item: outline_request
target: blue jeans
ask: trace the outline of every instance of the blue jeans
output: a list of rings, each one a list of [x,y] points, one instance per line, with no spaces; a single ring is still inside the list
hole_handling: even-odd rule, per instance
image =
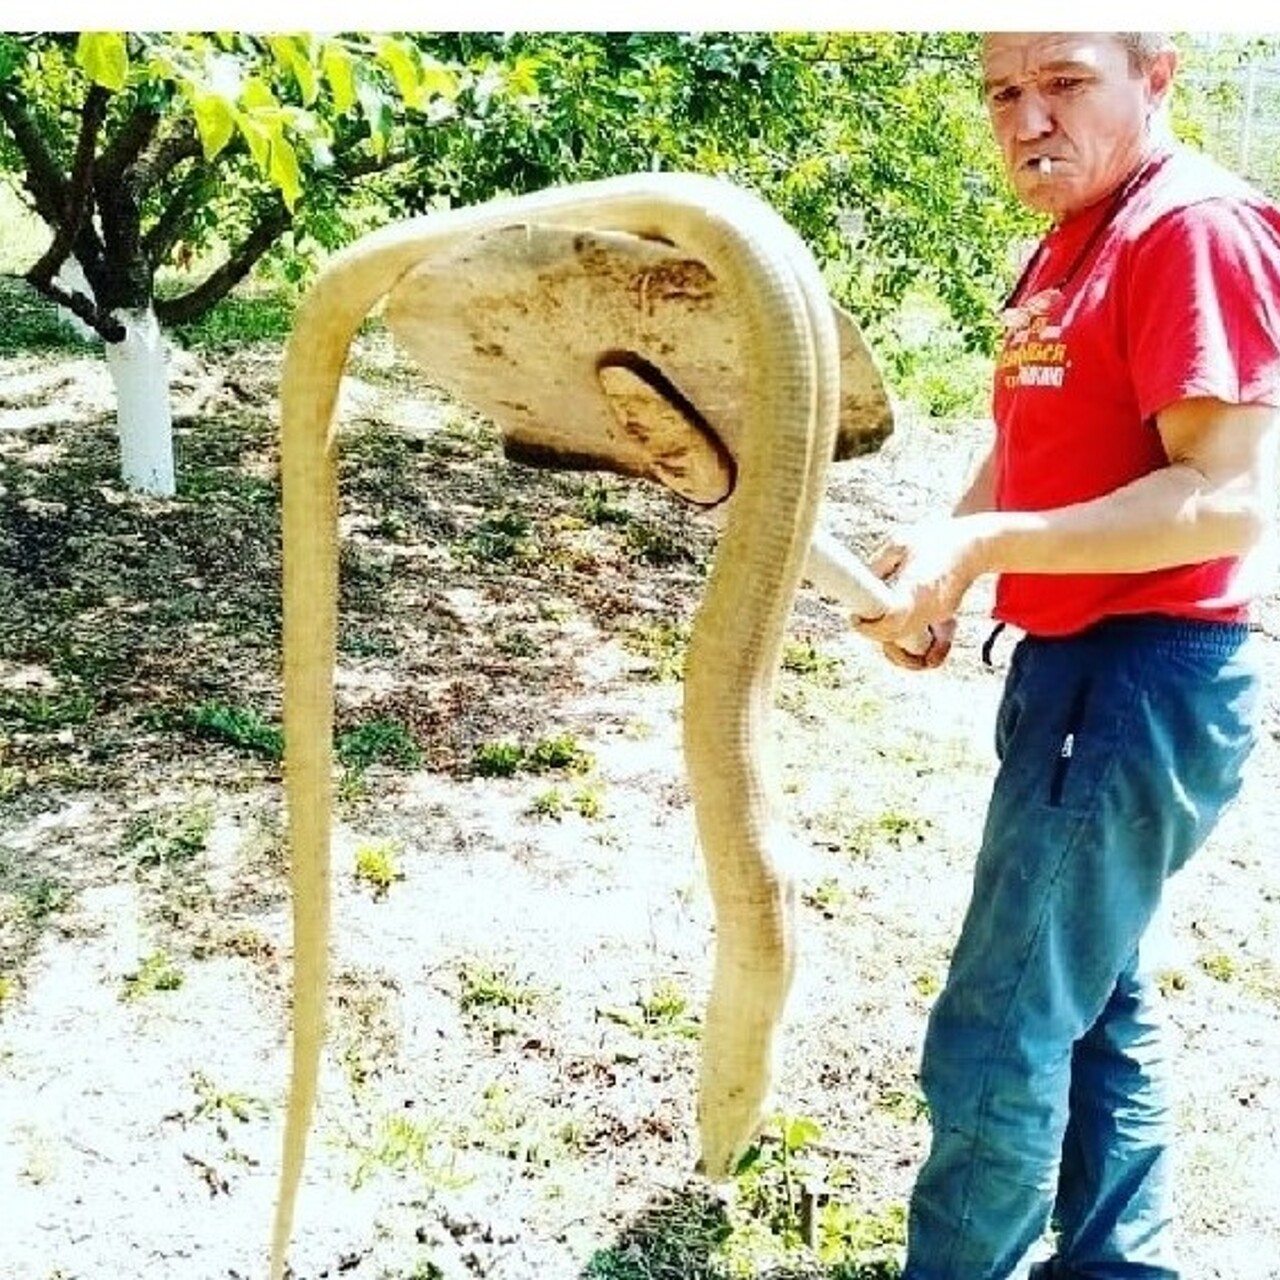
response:
[[[1146,616],[1109,620],[1070,638],[1024,638],[1015,649],[997,723],[998,770],[975,872],[973,894],[946,981],[929,1019],[920,1074],[932,1121],[932,1145],[911,1197],[905,1280],[1005,1280],[1054,1216],[1059,1231],[1054,1276],[1110,1280],[1175,1280],[1169,1226],[1165,1056],[1140,943],[1159,904],[1164,883],[1201,845],[1239,788],[1242,768],[1253,744],[1258,682],[1246,626]]]

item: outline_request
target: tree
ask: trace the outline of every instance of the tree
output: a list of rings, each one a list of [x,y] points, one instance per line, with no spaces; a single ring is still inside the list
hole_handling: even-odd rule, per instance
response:
[[[937,293],[976,346],[994,337],[997,297],[1010,280],[1009,243],[1027,235],[1034,222],[1009,195],[989,133],[979,89],[977,37],[971,34],[866,32],[604,33],[521,33],[503,35],[479,33],[427,38],[424,47],[452,63],[506,67],[508,93],[486,94],[484,73],[476,75],[456,116],[412,138],[417,160],[389,176],[393,198],[408,209],[425,209],[444,196],[459,203],[571,181],[658,167],[721,174],[758,190],[794,224],[830,271],[833,286],[864,323],[886,319],[912,287],[925,285]]]
[[[197,318],[244,278],[285,235],[329,248],[349,235],[342,214],[359,200],[364,179],[396,163],[395,130],[407,114],[428,120],[435,110],[447,111],[461,84],[456,70],[425,57],[410,43],[390,37],[323,38],[304,34],[105,33],[0,35],[0,159],[21,173],[29,203],[51,231],[50,245],[24,276],[35,289],[73,314],[103,341],[116,389],[123,478],[130,486],[161,495],[174,492],[169,390],[161,327]],[[177,296],[157,297],[156,272],[166,263],[183,262],[216,239],[225,247],[217,265]]]

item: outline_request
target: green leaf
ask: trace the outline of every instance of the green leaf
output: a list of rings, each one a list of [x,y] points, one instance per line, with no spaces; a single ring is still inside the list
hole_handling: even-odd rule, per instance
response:
[[[303,105],[310,107],[318,97],[319,81],[309,56],[305,37],[297,36],[267,37],[268,45],[276,59],[293,77],[298,86]]]
[[[335,110],[341,115],[349,111],[356,101],[357,96],[354,70],[352,60],[344,49],[334,41],[326,41],[321,52],[321,69],[332,90]]]
[[[236,120],[234,109],[218,94],[194,92],[192,96],[192,108],[205,159],[213,160],[231,140],[235,132]]]
[[[302,194],[302,176],[295,149],[279,129],[271,133],[270,148],[269,176],[280,189],[287,206],[291,212]]]
[[[91,81],[114,92],[122,91],[127,82],[129,67],[128,53],[124,34],[116,32],[81,32],[77,41],[76,61]]]
[[[243,112],[237,112],[236,119],[242,135],[245,139],[255,163],[264,174],[269,173],[269,166],[271,143],[270,136],[266,127]]]
[[[406,46],[391,38],[385,38],[378,43],[378,57],[390,71],[398,92],[404,103],[412,108],[417,107],[422,97],[422,89],[418,64],[414,56]]]

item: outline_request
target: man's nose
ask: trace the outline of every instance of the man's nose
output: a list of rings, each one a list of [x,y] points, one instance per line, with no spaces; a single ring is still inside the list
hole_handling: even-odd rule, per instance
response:
[[[1016,138],[1021,141],[1032,140],[1044,137],[1053,131],[1054,121],[1045,98],[1035,87],[1028,87],[1019,95],[1013,110],[1013,125]]]

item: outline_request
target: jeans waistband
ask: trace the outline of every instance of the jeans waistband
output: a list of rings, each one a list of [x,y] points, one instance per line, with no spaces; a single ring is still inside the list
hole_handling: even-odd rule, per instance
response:
[[[1251,632],[1248,622],[1189,618],[1153,613],[1143,613],[1105,618],[1077,632],[1062,636],[1037,636],[1027,633],[1023,642],[1035,645],[1061,645],[1107,643],[1141,643],[1193,652],[1227,654],[1238,650]]]

